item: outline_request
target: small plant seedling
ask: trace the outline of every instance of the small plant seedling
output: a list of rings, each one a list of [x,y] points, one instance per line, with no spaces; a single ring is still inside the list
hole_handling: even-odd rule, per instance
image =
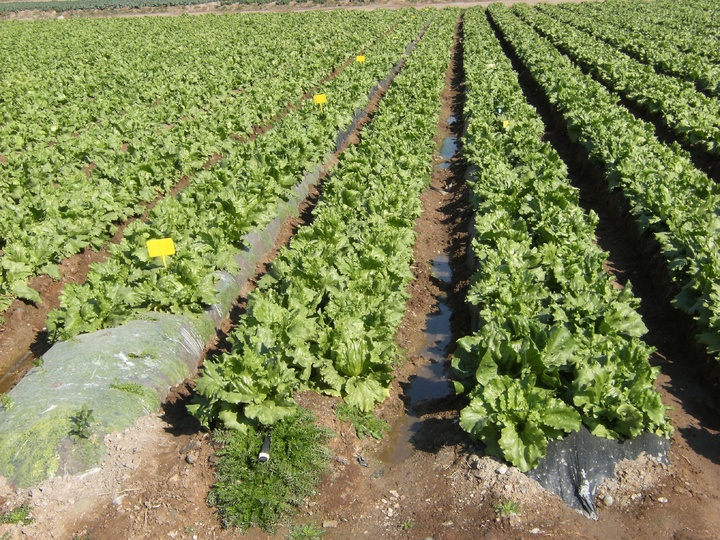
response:
[[[376,417],[372,412],[366,413],[345,403],[343,403],[337,406],[336,413],[337,417],[342,421],[349,421],[353,426],[358,437],[362,439],[365,435],[369,435],[376,439],[381,440],[385,432],[389,431],[389,427],[385,421]]]
[[[501,503],[496,503],[493,505],[495,509],[497,515],[503,517],[508,517],[520,514],[519,502],[514,501],[510,500],[506,500]]]
[[[313,523],[308,524],[294,525],[287,536],[288,540],[318,540],[322,538],[326,531],[318,527]]]
[[[404,531],[408,531],[411,527],[413,523],[411,519],[407,519],[407,520],[400,524],[400,528]]]
[[[0,515],[0,524],[9,524],[30,523],[34,520],[29,515],[31,510],[29,504],[25,503],[20,506]]]
[[[92,413],[93,411],[87,405],[83,405],[74,416],[70,418],[72,426],[69,432],[72,438],[81,439],[89,439],[91,435],[91,424],[94,420]]]

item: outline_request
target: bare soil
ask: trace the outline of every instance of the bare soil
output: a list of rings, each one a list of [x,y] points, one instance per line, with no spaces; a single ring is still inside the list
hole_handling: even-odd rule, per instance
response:
[[[642,313],[649,330],[648,341],[658,349],[652,360],[662,369],[658,386],[675,426],[668,466],[645,459],[623,463],[601,490],[597,523],[577,513],[517,470],[491,458],[458,427],[457,418],[464,398],[455,396],[429,401],[412,411],[421,421],[420,429],[409,441],[358,439],[352,427],[339,421],[333,412],[338,400],[308,392],[297,397],[299,404],[314,410],[319,422],[337,433],[330,444],[334,456],[317,494],[300,507],[295,523],[312,523],[325,531],[325,538],[424,539],[587,538],[708,540],[720,538],[720,418],[716,400],[717,390],[701,374],[702,356],[696,349],[686,323],[669,305],[671,293],[665,280],[658,280],[654,266],[618,206],[606,203],[598,172],[587,167],[580,151],[569,142],[540,95],[535,103],[548,123],[548,139],[570,164],[571,179],[581,190],[583,204],[599,213],[598,243],[609,252],[608,270],[617,276],[621,286],[632,280],[634,293],[642,299]],[[28,491],[0,484],[0,510],[26,502],[32,506],[33,523],[18,526],[0,525],[0,538],[184,539],[239,538],[240,532],[223,529],[205,499],[214,480],[212,439],[185,411],[193,383],[186,380],[155,415],[141,418],[131,430],[106,436],[108,453],[103,466],[79,476],[58,477]],[[410,286],[411,299],[397,339],[408,360],[398,367],[391,395],[377,410],[392,427],[401,424],[408,415],[407,387],[426,360],[419,354],[425,343],[425,321],[437,308],[438,296],[444,291],[453,310],[452,329],[454,338],[467,334],[471,323],[462,301],[469,279],[465,265],[469,214],[464,182],[465,165],[455,156],[448,169],[438,169],[422,198],[424,210],[416,225],[415,280]],[[436,143],[462,132],[462,50],[457,48],[453,71],[449,71]],[[449,288],[433,277],[431,260],[443,252],[449,255],[454,278]],[[409,456],[394,463],[383,459],[391,445],[408,444]],[[289,528],[281,527],[273,534],[250,529],[245,538],[286,538]],[[519,504],[519,515],[499,516],[494,506],[510,500]],[[310,214],[305,211],[299,219],[287,222],[281,245]],[[451,114],[461,121],[448,125]],[[269,260],[258,264],[261,274]],[[526,80],[525,91],[534,92]]]

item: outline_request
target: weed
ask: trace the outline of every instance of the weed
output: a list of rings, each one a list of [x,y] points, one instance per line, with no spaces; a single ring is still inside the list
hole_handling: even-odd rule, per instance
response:
[[[496,503],[493,505],[495,509],[497,515],[504,517],[511,517],[509,516],[520,514],[519,503],[515,501],[507,500],[500,503]]]
[[[20,506],[0,515],[0,524],[9,524],[30,523],[34,520],[29,516],[31,509],[30,507],[26,502]]]
[[[126,383],[122,383],[116,380],[109,387],[115,389],[122,391],[132,394],[143,396],[144,392],[143,386],[138,383],[132,383],[130,382]]]
[[[13,399],[12,398],[9,394],[5,393],[0,393],[0,408],[4,409],[5,410],[9,410],[13,407],[14,403]]]
[[[270,428],[249,428],[246,434],[238,432],[220,432],[215,434],[215,440],[225,446],[216,453],[217,482],[213,487],[208,497],[209,504],[216,507],[224,526],[245,529],[255,525],[271,533],[277,524],[291,516],[306,497],[313,494],[330,457],[326,444],[330,436],[329,432],[316,426],[312,414],[307,411],[301,411],[296,415],[279,421]],[[269,461],[263,463],[258,462],[258,455],[265,438],[270,432],[272,436]]]
[[[408,531],[412,526],[413,523],[411,519],[407,519],[407,520],[400,524],[400,528],[404,531]]]
[[[340,403],[336,410],[337,417],[342,421],[349,421],[353,426],[358,437],[362,439],[365,435],[369,435],[379,440],[383,438],[383,434],[390,429],[385,421],[376,417],[373,412],[363,412],[356,408],[344,403]]]
[[[318,540],[322,538],[326,532],[323,528],[319,528],[313,523],[309,524],[294,525],[291,529],[287,537],[288,540]]]
[[[91,424],[94,420],[92,413],[93,411],[87,405],[83,405],[70,420],[72,425],[72,426],[69,432],[70,436],[77,439],[89,439],[91,435]]]

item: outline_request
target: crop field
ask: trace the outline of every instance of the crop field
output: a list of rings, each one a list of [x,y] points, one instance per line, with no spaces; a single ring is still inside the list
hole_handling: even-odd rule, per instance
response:
[[[76,538],[232,538],[236,527],[254,537],[507,538],[549,536],[712,539],[720,528],[720,431],[717,395],[720,365],[720,5],[716,0],[594,2],[457,8],[346,10],[0,22],[0,294],[0,539],[58,534]],[[574,496],[558,486],[557,454],[576,441],[594,441],[575,451]],[[581,464],[588,445],[617,457],[606,474]],[[446,341],[431,335],[432,317],[447,308]],[[434,363],[439,395],[416,389]],[[444,282],[437,272],[445,259],[452,275]]]

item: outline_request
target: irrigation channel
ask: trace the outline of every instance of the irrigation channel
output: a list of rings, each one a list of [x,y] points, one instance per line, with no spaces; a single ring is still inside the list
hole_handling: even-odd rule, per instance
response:
[[[314,410],[319,422],[337,433],[330,445],[334,457],[317,495],[302,505],[296,522],[322,527],[326,538],[423,538],[444,539],[485,538],[607,538],[711,540],[720,528],[720,424],[712,389],[703,382],[688,324],[670,304],[669,281],[658,261],[657,247],[639,234],[620,195],[606,191],[601,170],[590,164],[584,151],[568,138],[566,125],[498,30],[496,34],[518,75],[525,96],[546,124],[546,138],[568,166],[571,181],[580,190],[582,206],[599,214],[598,244],[609,253],[607,268],[623,287],[630,279],[649,332],[646,338],[657,350],[652,361],[661,368],[659,387],[675,427],[668,466],[642,461],[622,465],[617,479],[604,490],[597,523],[577,514],[515,469],[483,456],[482,449],[458,427],[458,410],[464,406],[464,398],[453,394],[448,381],[448,361],[457,338],[470,333],[470,317],[464,302],[470,276],[467,264],[470,218],[466,180],[468,172],[462,157],[462,136],[465,126],[462,18],[458,24],[436,137],[437,153],[431,185],[422,195],[423,213],[417,221],[413,273],[407,310],[396,339],[408,360],[397,367],[390,397],[376,411],[393,429],[382,441],[358,438],[352,428],[335,417],[336,399],[308,392],[297,397],[300,404]],[[215,448],[210,437],[184,409],[191,397],[193,383],[190,379],[174,390],[158,414],[142,418],[134,428],[109,437],[106,464],[82,478],[59,477],[29,492],[14,491],[0,483],[0,504],[25,500],[35,506],[36,523],[22,529],[27,536],[41,538],[236,538],[238,533],[222,529],[205,499],[212,483]],[[241,315],[251,285],[265,273],[275,253],[300,226],[312,219],[311,210],[320,193],[312,191],[299,216],[286,221],[273,251],[258,264],[256,276],[244,290],[224,331],[229,332],[233,319]],[[243,538],[286,538],[290,529],[281,526],[274,534],[252,529]],[[507,502],[519,503],[518,515],[501,515],[496,508]],[[221,335],[211,356],[226,347]]]

